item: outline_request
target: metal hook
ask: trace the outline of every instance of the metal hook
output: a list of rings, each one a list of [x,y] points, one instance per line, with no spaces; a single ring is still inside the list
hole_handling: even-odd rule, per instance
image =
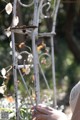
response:
[[[51,6],[50,2],[48,0],[48,2],[43,4],[42,8],[43,8],[48,5],[48,7],[46,11],[50,11],[49,10]]]
[[[50,0],[47,1],[49,2],[44,3],[42,6],[42,16],[45,18],[49,18],[51,16],[44,15],[43,12],[43,8],[47,6],[48,6],[46,10],[48,12],[50,10],[51,6]]]

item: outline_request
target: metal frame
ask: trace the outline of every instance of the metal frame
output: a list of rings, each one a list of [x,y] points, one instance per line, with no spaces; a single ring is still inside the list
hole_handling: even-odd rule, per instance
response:
[[[43,71],[40,65],[38,55],[36,48],[36,46],[35,41],[37,37],[38,39],[38,36],[46,36],[50,37],[51,45],[51,50],[52,66],[52,75],[53,85],[54,101],[53,99],[54,103],[54,107],[56,108],[57,104],[56,86],[55,71],[55,61],[54,57],[55,59],[54,52],[54,39],[55,33],[56,23],[57,15],[60,3],[60,0],[54,0],[53,11],[52,15],[53,17],[53,22],[52,31],[49,33],[38,33],[39,21],[41,15],[45,17],[46,16],[42,14],[43,12],[42,10],[45,5],[47,5],[48,2],[50,8],[50,4],[51,1],[49,0],[45,2],[45,0],[34,0],[28,5],[26,5],[20,2],[22,1],[19,0],[14,0],[13,7],[13,19],[16,15],[16,11],[17,3],[18,1],[20,5],[24,7],[32,7],[30,6],[34,5],[34,12],[33,25],[38,27],[36,28],[32,31],[31,37],[32,39],[32,45],[33,53],[34,59],[33,57],[34,68],[35,84],[35,88],[36,100],[36,104],[37,106],[40,102],[40,88],[39,73],[39,66],[41,70],[41,71],[46,83],[48,88],[49,88],[48,83],[46,82],[47,80]],[[12,39],[12,43],[13,57],[13,69],[14,83],[15,97],[16,113],[16,120],[19,120],[19,116],[18,103],[18,95],[17,90],[18,92],[18,87],[16,83],[17,83],[17,68],[19,72],[22,79],[24,85],[26,89],[27,92],[28,90],[28,89],[23,76],[20,71],[16,61],[15,52],[15,37],[14,32],[12,32],[11,39]],[[12,23],[12,28],[13,26],[13,21]],[[48,11],[49,9],[49,8],[47,9]],[[46,17],[47,19],[47,16]],[[30,96],[30,93],[29,94]],[[33,102],[32,103],[33,105]]]

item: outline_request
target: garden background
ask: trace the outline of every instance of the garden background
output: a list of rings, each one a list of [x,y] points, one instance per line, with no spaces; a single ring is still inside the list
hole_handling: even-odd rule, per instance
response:
[[[80,1],[78,0],[61,0],[61,1],[58,12],[56,24],[56,29],[55,31],[56,33],[54,37],[54,45],[55,65],[55,76],[56,80],[57,96],[57,103],[60,109],[61,106],[64,112],[69,105],[69,95],[72,88],[80,79]],[[2,98],[8,98],[6,99],[10,102],[14,101],[14,87],[12,67],[12,52],[11,54],[12,49],[10,46],[11,37],[7,37],[5,33],[5,29],[7,29],[10,25],[11,27],[12,19],[12,12],[9,16],[6,12],[5,7],[8,3],[12,3],[13,5],[13,0],[0,0],[0,70],[5,69],[11,69],[5,77],[6,77],[5,79],[0,71],[0,100],[5,100]],[[41,95],[42,101],[43,102],[45,101],[48,105],[52,105],[53,92],[52,75],[51,64],[47,67],[45,67],[45,61],[43,61],[42,66],[44,72],[51,90],[49,91],[46,87],[43,77],[40,72]],[[17,15],[19,18],[19,26],[25,25],[28,26],[32,25],[33,13],[34,7],[32,6],[29,8],[22,7],[18,2],[17,7]],[[18,52],[32,50],[32,41],[30,37],[26,35],[16,34],[15,33],[16,43],[15,41],[16,49]],[[49,56],[51,54],[51,50],[50,48],[51,46],[49,38],[45,36],[45,37],[38,38],[36,42],[38,54],[40,55],[47,51],[48,51]],[[34,77],[33,73],[34,73],[33,69],[29,70],[22,69],[21,72],[26,74],[25,76],[28,86],[30,86],[29,90],[32,96],[34,102],[35,99],[34,82]],[[51,16],[46,18],[42,19],[39,24],[39,32],[46,32],[44,31],[50,32],[52,28],[52,24],[53,20]],[[25,98],[29,96],[24,92],[25,88],[23,87],[22,82],[19,75],[18,74],[18,79],[17,83],[22,96],[21,101],[24,101],[24,97]],[[53,8],[53,4],[54,0],[51,0],[51,8],[48,14],[49,15]],[[30,0],[23,0],[21,1],[25,4],[29,4]],[[43,9],[44,14],[46,14],[46,7],[44,7],[44,11]],[[21,64],[22,62],[19,58],[18,62]],[[24,59],[25,59],[26,54],[23,55]],[[5,103],[6,102],[3,102],[3,107]],[[28,50],[28,47],[25,46],[30,46]]]

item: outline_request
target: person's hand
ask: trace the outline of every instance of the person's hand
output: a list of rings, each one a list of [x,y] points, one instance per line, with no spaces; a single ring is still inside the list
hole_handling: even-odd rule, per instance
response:
[[[67,120],[67,116],[62,112],[58,110],[54,109],[50,107],[46,107],[42,105],[39,105],[32,108],[32,116],[33,120]]]

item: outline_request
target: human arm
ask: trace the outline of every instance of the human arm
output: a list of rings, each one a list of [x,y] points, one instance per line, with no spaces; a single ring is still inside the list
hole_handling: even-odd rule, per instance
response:
[[[32,116],[33,120],[68,120],[66,115],[62,112],[53,108],[44,106],[43,105],[39,105],[34,107],[33,108]]]

